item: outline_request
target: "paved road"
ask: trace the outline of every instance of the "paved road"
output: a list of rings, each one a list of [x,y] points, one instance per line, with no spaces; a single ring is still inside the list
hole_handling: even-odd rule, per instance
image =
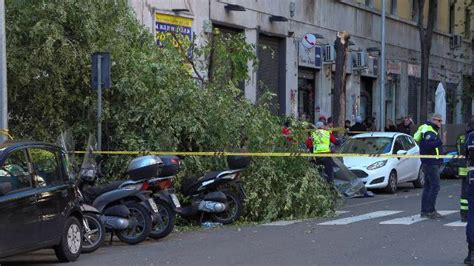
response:
[[[236,226],[182,233],[174,233],[160,241],[149,241],[136,246],[128,246],[116,241],[112,246],[106,246],[91,254],[82,255],[74,265],[463,265],[462,261],[466,254],[465,227],[459,220],[458,208],[460,185],[460,180],[443,180],[440,194],[438,198],[437,208],[445,214],[445,218],[438,220],[425,220],[418,218],[421,190],[405,186],[396,195],[380,194],[373,198],[349,199],[336,217],[298,221],[284,221],[263,225],[240,227]],[[0,263],[34,263],[39,264],[56,262],[50,251],[45,250],[21,256],[13,257]]]

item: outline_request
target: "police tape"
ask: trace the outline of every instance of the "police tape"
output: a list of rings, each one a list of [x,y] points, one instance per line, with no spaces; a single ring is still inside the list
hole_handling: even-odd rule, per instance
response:
[[[314,157],[318,158],[331,157],[362,157],[385,158],[405,158],[418,159],[422,158],[431,159],[462,159],[466,157],[459,155],[419,155],[397,154],[369,154],[347,153],[319,153],[293,152],[226,152],[222,151],[206,152],[190,152],[168,151],[94,151],[93,154],[114,155],[169,155],[192,156],[240,156],[263,157]],[[75,151],[76,154],[85,154],[85,151]]]

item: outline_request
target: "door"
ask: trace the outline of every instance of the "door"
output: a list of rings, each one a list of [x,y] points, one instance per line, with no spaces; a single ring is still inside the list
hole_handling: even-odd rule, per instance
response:
[[[34,147],[36,148],[28,148],[33,168],[33,183],[38,193],[38,204],[42,222],[41,236],[43,242],[59,239],[58,228],[62,228],[64,223],[64,217],[61,213],[66,209],[68,201],[68,186],[64,183],[63,172],[60,162],[60,151]]]
[[[396,168],[398,181],[400,182],[404,182],[407,178],[408,172],[409,160],[406,158],[397,158],[397,164]],[[394,144],[393,153],[394,154],[396,155],[398,151],[403,150],[405,150],[403,143],[402,136],[398,136],[395,140]]]
[[[418,178],[418,174],[420,163],[420,159],[416,158],[408,158],[407,171],[408,179],[410,180],[414,180]],[[407,155],[417,155],[419,152],[418,146],[417,148],[415,141],[412,137],[408,136],[401,136],[403,144],[405,150],[407,150]]]
[[[33,187],[31,177],[27,154],[25,149],[22,149],[13,151],[7,155],[6,159],[1,163],[0,170],[0,230],[1,234],[0,241],[0,255],[12,254],[11,252],[33,247],[37,244],[41,221],[37,199],[37,193]]]

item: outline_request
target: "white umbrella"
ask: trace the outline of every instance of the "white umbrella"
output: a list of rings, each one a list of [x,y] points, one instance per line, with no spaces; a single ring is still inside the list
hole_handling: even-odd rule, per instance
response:
[[[442,116],[443,122],[441,123],[445,124],[446,122],[446,93],[444,87],[441,82],[438,85],[438,86],[435,93],[435,113],[439,114]]]

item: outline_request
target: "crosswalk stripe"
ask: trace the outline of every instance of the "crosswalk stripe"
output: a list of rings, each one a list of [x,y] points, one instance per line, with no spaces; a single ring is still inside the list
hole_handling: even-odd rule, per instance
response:
[[[445,226],[458,227],[462,227],[466,226],[466,222],[461,222],[460,220],[458,221],[446,224],[443,225]]]
[[[377,218],[395,214],[403,212],[401,211],[375,211],[377,212],[373,212],[357,216],[356,216],[345,218],[320,223],[317,225],[344,225],[360,221]]]
[[[406,217],[398,218],[381,222],[379,223],[382,224],[401,225],[410,225],[414,223],[430,219],[428,218],[421,218],[419,214],[415,215],[414,215]],[[448,211],[439,211],[437,212],[444,216],[447,215],[457,212],[459,211],[452,211],[446,210]]]

